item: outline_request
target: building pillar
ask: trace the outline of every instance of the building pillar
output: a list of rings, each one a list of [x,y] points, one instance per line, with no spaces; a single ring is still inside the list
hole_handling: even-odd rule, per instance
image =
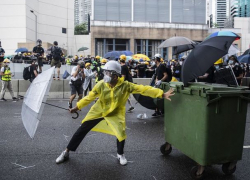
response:
[[[135,47],[134,48],[135,42],[135,40],[131,38],[130,41],[130,51],[134,53]]]
[[[168,51],[167,49],[168,53],[168,60],[171,60],[172,58],[172,47],[168,47]]]

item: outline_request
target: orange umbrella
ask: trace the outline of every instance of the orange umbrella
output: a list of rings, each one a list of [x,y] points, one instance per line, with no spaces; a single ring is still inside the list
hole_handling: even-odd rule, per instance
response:
[[[139,60],[142,59],[146,61],[150,61],[149,57],[143,54],[136,54],[131,57],[135,60]]]

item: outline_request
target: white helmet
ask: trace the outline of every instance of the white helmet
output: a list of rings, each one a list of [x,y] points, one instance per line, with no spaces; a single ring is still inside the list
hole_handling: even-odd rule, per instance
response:
[[[113,71],[117,73],[117,74],[121,74],[121,66],[117,61],[111,60],[109,61],[108,61],[102,69],[105,70],[109,71]]]
[[[155,57],[161,58],[161,54],[154,54],[156,55],[153,57],[157,58]]]

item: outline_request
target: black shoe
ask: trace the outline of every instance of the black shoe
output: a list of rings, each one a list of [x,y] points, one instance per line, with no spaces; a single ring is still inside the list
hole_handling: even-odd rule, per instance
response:
[[[8,101],[4,98],[3,98],[1,99],[0,100],[1,101]]]
[[[72,103],[68,102],[68,105],[71,110],[72,107]]]
[[[153,115],[152,113],[152,117],[158,117],[162,116],[162,113],[160,112],[155,112]]]
[[[16,97],[13,97],[12,99],[15,103],[18,99]]]

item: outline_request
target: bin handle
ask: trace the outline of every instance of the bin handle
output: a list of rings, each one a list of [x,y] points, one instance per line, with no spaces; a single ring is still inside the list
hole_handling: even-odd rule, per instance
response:
[[[223,97],[235,97],[235,95],[222,95],[222,97],[220,93],[218,96],[218,97],[209,101],[208,101],[207,105],[209,105],[215,102],[217,102]],[[237,96],[242,99],[250,102],[250,98],[246,97],[241,95],[242,96]]]

